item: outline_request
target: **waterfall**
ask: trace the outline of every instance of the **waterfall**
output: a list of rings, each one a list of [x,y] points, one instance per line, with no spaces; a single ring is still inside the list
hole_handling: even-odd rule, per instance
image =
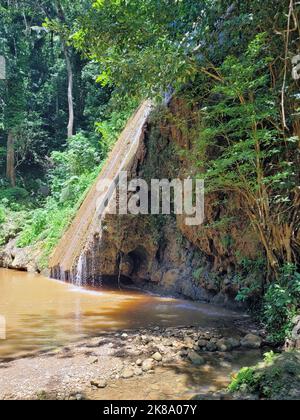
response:
[[[80,287],[84,286],[86,283],[87,264],[86,257],[84,253],[82,253],[79,258],[78,261],[76,269],[76,273],[73,281],[72,282],[75,286]]]
[[[114,188],[114,182],[118,177],[121,171],[125,171],[130,170],[133,161],[144,137],[144,128],[153,107],[152,101],[144,101],[130,119],[111,152],[97,179],[84,200],[73,221],[59,242],[49,261],[49,266],[55,277],[64,280],[62,273],[70,273],[72,283],[81,286],[87,283],[87,280],[95,279],[95,274],[100,275],[97,271],[98,265],[93,256],[89,252],[94,241],[94,235],[97,230],[101,235],[101,214],[99,220],[99,207],[112,197],[104,195],[99,203],[98,185],[104,180],[110,179]]]

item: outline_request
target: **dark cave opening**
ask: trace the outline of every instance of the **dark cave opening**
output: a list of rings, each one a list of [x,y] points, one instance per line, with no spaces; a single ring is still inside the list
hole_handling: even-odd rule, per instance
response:
[[[147,267],[148,259],[148,254],[146,250],[143,246],[138,246],[137,248],[128,254],[128,256],[132,262],[133,269],[132,271],[132,275],[134,275],[138,273],[142,269]]]

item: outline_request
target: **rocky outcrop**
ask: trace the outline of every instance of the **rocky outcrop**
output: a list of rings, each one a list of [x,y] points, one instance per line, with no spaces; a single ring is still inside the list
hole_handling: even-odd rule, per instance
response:
[[[257,240],[243,214],[243,206],[235,197],[213,194],[206,196],[204,225],[191,227],[185,224],[185,215],[155,216],[133,215],[120,216],[106,214],[102,222],[101,231],[95,233],[84,254],[84,264],[85,282],[122,281],[129,279],[138,287],[155,292],[225,305],[236,309],[244,306],[234,300],[240,287],[236,279],[239,260],[246,259],[255,260],[259,254],[260,248]],[[162,110],[151,115],[145,128],[143,139],[129,169],[129,178],[142,178],[149,182],[152,178],[161,179],[188,178],[196,173],[192,163],[178,149],[190,155],[194,153],[192,139],[184,133],[189,131],[174,124],[173,120],[193,121],[193,110],[186,107],[181,101],[173,100],[168,111]]]
[[[300,350],[300,315],[298,316],[296,316],[293,320],[293,326],[292,333],[290,338],[286,340],[285,347],[286,350],[291,350],[295,349]]]
[[[40,255],[40,251],[37,247],[33,246],[29,246],[24,248],[19,248],[16,243],[17,243],[17,239],[12,239],[7,245],[0,250],[0,267],[18,270],[32,272],[40,272],[40,268],[38,263]]]

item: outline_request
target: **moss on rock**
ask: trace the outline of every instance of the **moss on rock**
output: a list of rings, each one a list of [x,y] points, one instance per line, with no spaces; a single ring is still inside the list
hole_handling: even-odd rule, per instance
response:
[[[300,400],[300,351],[291,351],[277,355],[272,352],[265,354],[264,361],[253,367],[247,367],[242,369],[233,379],[228,389],[232,393],[234,398],[239,399],[248,399],[251,394],[255,400],[258,396],[260,399],[279,400]]]

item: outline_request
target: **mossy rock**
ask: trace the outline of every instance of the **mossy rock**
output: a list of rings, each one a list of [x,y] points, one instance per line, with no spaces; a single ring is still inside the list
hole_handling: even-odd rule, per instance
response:
[[[265,360],[254,367],[244,368],[234,377],[229,389],[233,394],[235,398],[245,397],[250,394],[258,395],[259,399],[282,400],[300,400],[300,351],[291,351],[277,355],[271,352],[265,355]]]

